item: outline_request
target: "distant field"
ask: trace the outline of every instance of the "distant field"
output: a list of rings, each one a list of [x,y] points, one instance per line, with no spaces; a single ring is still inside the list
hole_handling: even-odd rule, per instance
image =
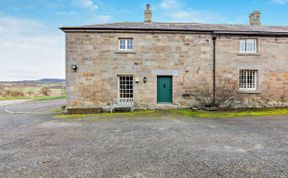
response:
[[[8,83],[1,83],[0,86],[0,100],[5,100],[24,99],[43,100],[52,99],[56,99],[65,98],[66,93],[65,92],[65,83],[39,83],[41,84],[35,83],[12,83],[6,82]]]

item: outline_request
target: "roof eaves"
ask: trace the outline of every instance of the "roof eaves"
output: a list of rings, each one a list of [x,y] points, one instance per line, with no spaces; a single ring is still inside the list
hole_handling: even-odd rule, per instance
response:
[[[190,32],[188,31],[201,32],[213,32],[213,30],[191,29],[184,29],[166,28],[136,28],[116,27],[60,27],[59,29],[65,32],[72,31],[82,31],[104,30],[102,31],[109,30],[127,30],[127,31],[131,30],[148,31],[185,31]]]
[[[288,36],[288,32],[279,32],[263,31],[220,31],[216,30],[212,33],[216,34],[225,35],[225,34],[228,35],[248,35],[261,36],[265,35],[263,36]]]
[[[121,27],[60,27],[59,29],[63,31],[64,32],[77,32],[106,31],[145,31],[172,32],[195,32],[212,33],[222,35],[254,35],[259,36],[263,35],[268,36],[288,36],[288,32],[283,32],[263,31],[245,31],[225,30],[221,30],[195,29],[186,29],[166,28],[145,28]]]

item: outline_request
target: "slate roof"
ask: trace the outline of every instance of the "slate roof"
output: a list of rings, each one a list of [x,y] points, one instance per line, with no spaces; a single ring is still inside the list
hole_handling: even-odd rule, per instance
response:
[[[189,23],[162,23],[154,22],[150,23],[140,22],[123,22],[119,23],[101,24],[79,26],[63,27],[59,28],[65,32],[72,31],[79,31],[102,30],[134,30],[157,31],[186,31],[207,32],[211,32],[225,34],[225,33],[230,34],[257,34],[270,35],[268,34],[275,35],[288,35],[288,26],[259,26],[243,25],[221,24],[211,24]]]

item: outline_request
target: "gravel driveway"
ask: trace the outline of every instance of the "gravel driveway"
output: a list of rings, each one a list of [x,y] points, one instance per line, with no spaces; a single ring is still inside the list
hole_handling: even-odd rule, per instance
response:
[[[192,177],[288,177],[288,118],[284,116],[280,117],[217,119],[195,119],[169,115],[164,113],[159,117],[150,117],[124,118],[94,120],[84,119],[58,119],[53,116],[52,110],[64,104],[65,100],[57,100],[53,101],[29,102],[14,104],[6,106],[0,106],[0,177],[110,177]],[[5,108],[13,112],[23,114],[13,114],[5,112]]]

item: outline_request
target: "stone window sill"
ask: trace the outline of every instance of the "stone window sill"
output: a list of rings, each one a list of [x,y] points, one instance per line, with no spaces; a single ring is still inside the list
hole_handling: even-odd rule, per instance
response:
[[[262,93],[258,90],[248,90],[240,89],[239,88],[238,93],[243,94],[259,94]]]
[[[237,53],[238,56],[260,56],[260,53]]]
[[[136,54],[136,51],[115,51],[115,54]]]

